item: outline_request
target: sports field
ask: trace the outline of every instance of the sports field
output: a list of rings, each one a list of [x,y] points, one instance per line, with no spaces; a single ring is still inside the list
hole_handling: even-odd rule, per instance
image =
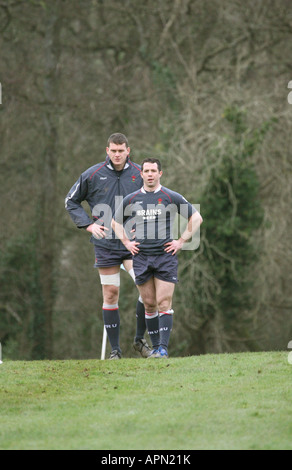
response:
[[[17,361],[4,361],[0,368],[0,449],[35,449],[164,450],[227,449],[292,449],[292,366],[288,362],[288,352],[266,352],[195,356],[186,358],[154,359],[123,359],[119,361],[79,360],[21,362]]]

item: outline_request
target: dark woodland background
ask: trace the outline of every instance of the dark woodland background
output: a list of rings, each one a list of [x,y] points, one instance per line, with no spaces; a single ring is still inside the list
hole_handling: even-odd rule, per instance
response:
[[[4,355],[13,359],[72,358],[99,358],[103,327],[101,312],[102,299],[98,272],[93,269],[94,255],[88,232],[75,228],[64,207],[64,197],[83,170],[104,159],[107,139],[112,132],[124,132],[129,138],[132,159],[138,163],[147,155],[161,158],[164,172],[163,184],[185,195],[193,204],[200,204],[203,219],[200,247],[194,251],[182,251],[179,256],[179,282],[174,297],[175,318],[170,347],[172,356],[212,353],[285,349],[292,338],[291,235],[292,106],[288,101],[288,84],[291,80],[292,2],[288,0],[96,0],[75,1],[0,0],[0,79],[2,91],[0,110],[1,237],[0,242],[0,335]],[[121,322],[121,344],[124,356],[132,357],[137,289],[128,275],[122,271],[120,304]]]

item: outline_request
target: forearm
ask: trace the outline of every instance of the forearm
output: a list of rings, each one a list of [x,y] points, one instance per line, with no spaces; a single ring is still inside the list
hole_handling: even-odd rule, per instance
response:
[[[84,209],[81,205],[74,205],[70,203],[66,205],[66,209],[73,222],[75,223],[78,228],[85,228],[89,225],[93,223],[92,219],[90,218]]]
[[[203,221],[203,220],[199,212],[196,212],[189,218],[187,226],[185,230],[181,235],[182,236],[178,239],[182,244],[186,242],[191,239],[194,234],[196,233],[200,226]]]
[[[128,238],[124,228],[123,225],[117,222],[113,219],[111,224],[112,228],[117,236],[127,248],[127,244],[130,242],[129,238]]]
[[[124,225],[122,225],[118,223],[113,219],[111,224],[112,228],[118,237],[122,242],[128,251],[130,251],[133,256],[137,254],[139,252],[139,248],[138,247],[139,243],[135,241],[131,241],[128,237],[123,226]]]

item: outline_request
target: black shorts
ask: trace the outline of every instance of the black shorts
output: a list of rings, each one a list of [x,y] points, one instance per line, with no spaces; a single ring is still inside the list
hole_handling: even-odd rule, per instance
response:
[[[136,285],[140,285],[145,283],[152,277],[168,282],[175,283],[175,285],[178,281],[177,275],[178,269],[178,261],[177,256],[170,253],[166,253],[159,255],[147,255],[139,253],[133,257],[133,267],[135,275],[135,281]]]
[[[95,262],[94,267],[96,268],[103,267],[107,267],[120,266],[124,260],[132,260],[132,254],[127,250],[112,251],[101,247],[96,245],[94,246],[95,252]]]

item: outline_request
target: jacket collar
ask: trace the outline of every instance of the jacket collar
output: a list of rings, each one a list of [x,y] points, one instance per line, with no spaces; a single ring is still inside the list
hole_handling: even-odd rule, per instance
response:
[[[108,155],[107,154],[106,160],[107,164],[106,165],[110,170],[114,171],[116,169],[113,166],[111,161]],[[128,156],[124,167],[122,171],[128,168],[129,166],[128,160],[129,158]]]

